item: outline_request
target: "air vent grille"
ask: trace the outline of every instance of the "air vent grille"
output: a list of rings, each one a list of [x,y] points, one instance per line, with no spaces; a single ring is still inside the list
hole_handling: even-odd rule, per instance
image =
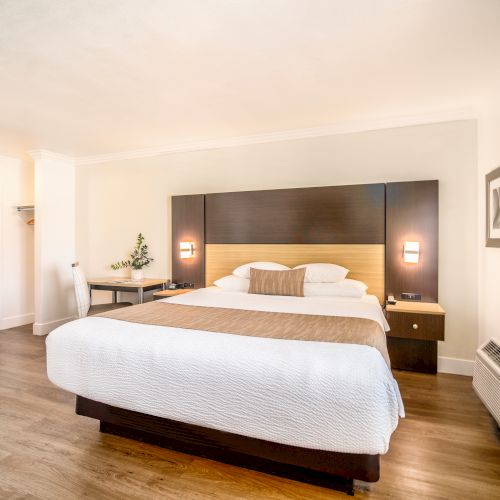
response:
[[[496,342],[492,340],[490,340],[487,344],[483,346],[482,350],[499,368],[500,366],[500,346],[496,344]]]

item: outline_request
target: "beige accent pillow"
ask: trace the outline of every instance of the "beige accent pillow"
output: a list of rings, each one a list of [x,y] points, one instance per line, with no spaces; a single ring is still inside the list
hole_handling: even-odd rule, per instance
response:
[[[283,271],[273,271],[250,268],[250,281],[249,294],[256,294],[304,297],[304,281],[306,270],[305,268]]]

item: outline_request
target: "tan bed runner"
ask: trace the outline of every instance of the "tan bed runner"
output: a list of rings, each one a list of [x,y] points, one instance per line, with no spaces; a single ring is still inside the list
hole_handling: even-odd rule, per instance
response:
[[[387,349],[385,332],[377,322],[371,319],[259,311],[174,304],[155,301],[152,302],[103,313],[96,316],[129,322],[221,333],[292,340],[300,340],[368,345],[379,350],[390,368],[390,363]]]

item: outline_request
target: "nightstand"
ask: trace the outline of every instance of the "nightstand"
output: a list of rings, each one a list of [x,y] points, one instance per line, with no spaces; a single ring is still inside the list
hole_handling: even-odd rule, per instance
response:
[[[437,341],[444,341],[445,311],[439,304],[435,303],[399,301],[394,305],[386,305],[386,317],[391,329],[387,334],[388,347],[392,368],[429,373],[437,373]]]
[[[194,291],[196,289],[190,288],[180,288],[182,289],[164,290],[160,291],[153,294],[153,296],[154,300],[157,300],[175,296]]]

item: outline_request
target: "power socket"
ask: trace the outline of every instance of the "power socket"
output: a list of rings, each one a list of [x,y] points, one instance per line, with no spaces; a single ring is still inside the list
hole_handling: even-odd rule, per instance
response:
[[[406,300],[419,301],[421,300],[421,294],[405,292],[406,293],[401,293],[401,296],[402,300]]]

